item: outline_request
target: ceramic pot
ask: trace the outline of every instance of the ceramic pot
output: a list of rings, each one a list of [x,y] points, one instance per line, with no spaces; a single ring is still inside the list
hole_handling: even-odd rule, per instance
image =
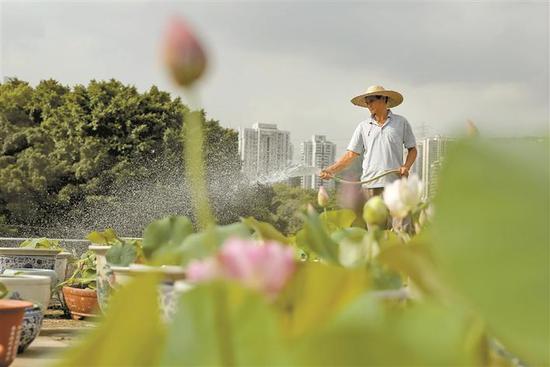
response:
[[[34,340],[39,333],[41,328],[44,314],[38,305],[34,305],[25,309],[23,320],[21,328],[21,334],[18,349],[18,353],[23,353]]]
[[[65,303],[71,314],[72,318],[77,320],[83,317],[89,317],[98,316],[98,305],[97,294],[95,290],[87,288],[84,289],[64,286],[62,290]]]
[[[62,252],[56,255],[54,269],[60,282],[61,282],[65,281],[70,273],[67,271],[68,269],[69,260],[72,258],[72,254],[68,252]]]
[[[178,266],[164,266],[156,267],[139,264],[132,264],[128,267],[124,267],[110,266],[110,272],[107,277],[111,289],[115,290],[120,287],[129,282],[136,276],[143,273],[154,272],[159,272],[163,274],[163,278],[157,287],[158,291],[158,300],[164,319],[168,321],[172,320],[177,308],[177,300],[179,295],[187,288],[184,286],[185,272],[183,268]],[[174,285],[178,283],[177,287]]]
[[[12,276],[21,275],[33,275],[46,276],[50,278],[51,282],[51,288],[53,292],[58,283],[58,279],[57,274],[54,270],[46,269],[31,269],[20,268],[16,269],[5,269],[2,275],[8,275]]]
[[[12,276],[6,275],[0,275],[0,282],[4,284],[12,294],[17,293],[22,300],[28,301],[39,305],[43,312],[46,310],[51,298],[51,278],[47,276],[37,275],[23,275],[16,275]]]
[[[4,247],[0,249],[0,272],[2,272],[6,269],[11,268],[22,268],[45,269],[55,270],[56,256],[62,250],[25,248],[8,248]]]
[[[105,311],[108,298],[112,290],[108,278],[111,273],[112,275],[109,264],[107,263],[106,256],[107,251],[111,248],[111,246],[95,245],[91,245],[87,248],[93,251],[96,257],[97,291],[98,304],[102,312]]]
[[[21,333],[21,327],[24,315],[25,309],[29,307],[33,307],[32,303],[24,301],[12,300],[0,300],[0,347],[0,366],[9,366],[16,357],[18,347]]]

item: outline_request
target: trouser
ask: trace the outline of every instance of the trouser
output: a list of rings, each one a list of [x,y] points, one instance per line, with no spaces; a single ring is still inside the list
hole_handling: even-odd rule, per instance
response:
[[[363,194],[366,201],[375,196],[382,196],[385,188],[381,188],[363,188]],[[414,228],[413,228],[411,215],[410,214],[403,219],[402,226],[403,230],[408,233],[413,233]],[[386,225],[384,229],[391,229],[397,226],[395,222],[399,220],[389,216]],[[367,229],[370,230],[368,223],[367,225]]]

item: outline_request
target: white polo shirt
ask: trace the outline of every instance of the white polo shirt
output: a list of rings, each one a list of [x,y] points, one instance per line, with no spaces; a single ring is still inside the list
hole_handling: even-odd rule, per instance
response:
[[[372,116],[367,120],[363,121],[359,124],[354,132],[349,144],[347,150],[360,154],[364,154],[362,166],[363,173],[361,179],[362,181],[370,179],[388,170],[398,168],[403,165],[403,147],[408,149],[416,146],[416,140],[409,122],[402,116],[394,114],[389,110],[387,119],[381,127]],[[399,178],[399,174],[390,174],[363,186],[369,188],[377,188],[384,187],[391,182]]]

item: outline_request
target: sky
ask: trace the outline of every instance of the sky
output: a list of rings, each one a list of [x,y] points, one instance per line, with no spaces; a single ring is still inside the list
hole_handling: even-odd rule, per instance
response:
[[[62,1],[4,1],[0,1],[0,76],[16,77],[36,85],[40,80],[53,78],[66,85],[87,84],[90,80],[117,79],[144,91],[155,85],[176,95],[183,95],[172,83],[162,63],[161,46],[168,21],[175,15],[185,17],[207,49],[209,64],[206,75],[198,85],[201,103],[209,116],[229,128],[250,127],[255,123],[273,123],[290,132],[297,157],[301,142],[319,134],[336,143],[338,154],[343,153],[357,124],[368,117],[368,110],[352,105],[349,100],[373,84],[403,93],[404,102],[392,111],[406,117],[418,137],[438,135],[456,136],[464,134],[467,119],[473,120],[482,134],[489,136],[520,136],[549,135],[549,1],[268,1]]]

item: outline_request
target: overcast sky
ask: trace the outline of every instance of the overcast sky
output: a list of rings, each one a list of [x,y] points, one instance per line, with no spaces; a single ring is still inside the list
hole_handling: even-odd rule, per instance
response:
[[[2,1],[0,7],[1,52],[0,74],[29,81],[34,85],[43,79],[54,78],[67,85],[87,84],[89,80],[114,78],[146,90],[152,85],[176,92],[162,66],[160,44],[167,22],[174,13],[186,17],[205,44],[211,61],[205,78],[200,85],[202,103],[208,114],[228,128],[249,127],[255,122],[274,123],[281,129],[290,131],[295,150],[299,152],[299,143],[314,134],[323,134],[338,145],[338,152],[342,153],[356,125],[367,116],[367,110],[352,105],[349,100],[375,83],[404,94],[404,103],[393,111],[408,118],[417,135],[457,135],[463,133],[466,119],[473,119],[482,134],[503,136],[549,134],[549,1],[518,1],[380,1],[330,2],[310,1],[198,2],[76,1],[54,2]]]

